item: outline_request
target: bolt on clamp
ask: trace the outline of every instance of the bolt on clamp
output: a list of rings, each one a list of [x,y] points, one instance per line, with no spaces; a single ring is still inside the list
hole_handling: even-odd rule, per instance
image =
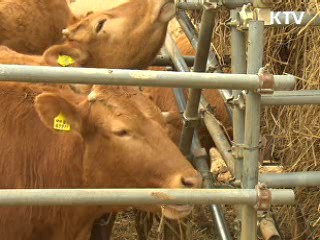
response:
[[[183,120],[182,118],[184,125],[184,127],[189,128],[194,128],[198,127],[198,126],[200,123],[201,117],[199,116],[191,118],[193,117],[187,117],[185,114],[185,113],[181,116],[183,116]]]
[[[231,97],[226,99],[226,102],[227,104],[232,106],[233,107],[237,107],[241,110],[245,110],[245,107],[246,95],[245,91],[243,91],[237,96],[231,96]]]

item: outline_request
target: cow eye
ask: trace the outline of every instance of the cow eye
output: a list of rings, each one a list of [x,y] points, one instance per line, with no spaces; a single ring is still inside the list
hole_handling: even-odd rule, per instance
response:
[[[100,20],[96,26],[95,30],[97,34],[99,32],[100,32],[103,26],[106,21],[106,19],[102,19],[104,20]]]
[[[121,130],[113,131],[113,133],[117,136],[122,137],[126,137],[130,136],[130,134],[128,130],[123,129]]]

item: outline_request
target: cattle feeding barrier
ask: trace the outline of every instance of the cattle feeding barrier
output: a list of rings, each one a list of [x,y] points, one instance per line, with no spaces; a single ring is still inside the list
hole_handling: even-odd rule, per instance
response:
[[[22,189],[0,190],[0,206],[25,205],[87,205],[104,204],[108,205],[183,204],[209,204],[220,238],[224,240],[232,239],[227,227],[220,204],[236,204],[241,206],[236,208],[237,217],[241,222],[241,240],[252,240],[257,238],[257,230],[258,213],[268,211],[272,204],[294,204],[294,192],[290,189],[268,189],[272,188],[289,188],[299,186],[320,186],[320,172],[306,172],[275,174],[258,174],[260,128],[260,114],[261,106],[268,105],[320,104],[320,91],[293,91],[295,84],[295,77],[288,75],[272,75],[262,68],[263,50],[263,32],[267,21],[265,13],[278,1],[238,0],[207,1],[203,0],[177,1],[177,19],[193,47],[197,50],[196,57],[182,56],[172,38],[167,36],[162,55],[157,57],[154,64],[174,67],[177,72],[103,69],[61,68],[8,65],[0,65],[0,81],[85,84],[144,86],[173,87],[179,110],[183,115],[184,126],[180,144],[181,150],[201,173],[204,179],[204,189]],[[214,189],[213,178],[207,162],[207,153],[201,146],[196,128],[200,121],[199,106],[206,126],[234,178],[233,186],[240,189]],[[224,74],[215,55],[210,49],[210,43],[215,16],[220,4],[230,9],[231,19],[231,61],[232,74]],[[201,96],[201,88],[218,89],[226,102],[233,122],[234,141],[230,144],[210,110],[208,102]],[[197,32],[185,10],[202,9],[203,11],[199,33]],[[308,24],[319,26],[320,22],[314,15],[306,14],[300,25],[304,26]],[[187,102],[181,88],[192,88]],[[275,228],[272,222],[260,231],[262,232]],[[246,57],[246,47],[245,32],[248,32],[248,56]],[[273,231],[272,239],[281,239]],[[287,24],[294,24],[294,19],[290,18]],[[189,72],[189,66],[194,66],[194,72]],[[279,18],[285,17],[282,13]]]

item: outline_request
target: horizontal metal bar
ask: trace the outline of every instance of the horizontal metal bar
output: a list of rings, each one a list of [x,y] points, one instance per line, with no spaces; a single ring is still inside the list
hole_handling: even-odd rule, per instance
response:
[[[269,173],[261,174],[259,178],[259,182],[266,184],[268,187],[275,188],[284,188],[303,187],[320,186],[320,171],[310,171],[306,172],[302,172],[282,173]]]
[[[115,205],[119,206],[124,205],[138,205],[187,204],[218,204],[222,203],[227,204],[245,204],[256,205],[258,196],[256,189],[167,189],[10,189],[8,190],[0,190],[0,206],[13,206],[62,205]],[[287,189],[283,190],[278,189],[276,190],[271,190],[272,194],[272,204],[293,204],[295,197],[293,191]]]
[[[185,10],[201,10],[203,7],[204,0],[186,0],[188,1],[181,2],[177,2],[176,5],[177,8]]]
[[[290,91],[292,92],[282,91],[274,92],[274,94],[270,95],[262,95],[262,105],[294,105],[315,104],[320,104],[320,90],[302,90],[300,91]]]
[[[177,87],[200,88],[207,88],[242,89],[255,90],[260,88],[260,83],[258,75],[254,74],[231,74],[209,73],[199,73],[191,72],[185,73],[181,72],[134,70],[97,69],[93,68],[74,68],[52,67],[29,66],[13,65],[0,65],[0,81],[8,81],[41,83],[62,83],[85,84],[118,85],[141,86]],[[290,75],[274,75],[275,81],[275,90],[288,90],[293,88],[295,84],[295,77]]]
[[[169,56],[159,55],[158,55],[155,60],[152,64],[154,66],[172,66],[174,65],[170,57]],[[183,58],[185,61],[188,67],[192,67],[194,63],[194,56],[183,56]]]
[[[208,3],[218,2],[220,3],[221,1],[213,0],[185,0],[182,2],[177,2],[176,7],[185,10],[198,10],[202,9],[204,2],[210,2]],[[245,4],[249,3],[253,3],[253,0],[222,0],[222,2],[222,4],[229,8],[234,8],[243,6]]]
[[[225,6],[231,9],[234,8],[241,7],[246,4],[250,3],[253,4],[254,0],[222,0],[224,6]]]

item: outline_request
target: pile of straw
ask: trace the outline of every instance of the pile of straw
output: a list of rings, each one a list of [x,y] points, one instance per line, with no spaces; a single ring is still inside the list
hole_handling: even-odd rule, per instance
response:
[[[191,240],[195,239],[200,240],[208,240],[206,239],[218,240],[219,238],[213,226],[214,226],[212,221],[211,216],[207,208],[201,207],[196,207],[196,208],[188,219],[180,223],[186,230],[185,234],[180,234],[173,239],[187,240]],[[135,210],[130,211],[122,212],[117,217],[113,231],[112,239],[130,240],[134,240],[138,239],[137,232],[135,226]],[[152,228],[149,234],[147,239],[152,240],[169,240],[164,238],[163,237],[163,225],[168,223],[163,218],[160,222],[158,218],[154,218],[154,223]],[[234,215],[232,211],[230,206],[225,209],[229,229],[232,229],[232,224],[234,220]]]
[[[263,112],[262,117],[262,134],[270,135],[274,138],[273,157],[282,164],[286,172],[305,171],[320,171],[320,107],[313,105],[307,105],[305,106],[294,106],[266,107]],[[315,90],[320,89],[320,28],[308,26],[302,28],[291,26],[280,28],[268,28],[265,32],[265,49],[264,64],[269,64],[272,73],[277,74],[291,74],[296,76],[299,80],[296,90],[305,89],[310,89]],[[283,228],[284,239],[320,239],[320,190],[318,186],[313,188],[299,188],[295,189],[299,208],[293,207],[281,207],[277,216],[282,230]],[[229,16],[227,11],[224,11],[219,14],[213,38],[213,43],[217,54],[221,63],[223,64],[223,60],[222,56],[230,52],[230,29],[226,26],[226,22]],[[284,1],[272,10],[283,11],[305,11],[320,15],[320,4],[310,0],[308,4],[300,0],[294,1]]]
[[[312,105],[304,106],[294,106],[272,107],[265,108],[262,118],[263,122],[262,133],[272,135],[275,141],[274,148],[274,158],[278,159],[284,167],[286,172],[303,171],[320,171],[320,106]],[[265,48],[265,63],[269,63],[273,72],[277,74],[293,74],[299,78],[298,89],[320,89],[320,28],[307,26],[303,28],[291,27],[276,29],[268,29]],[[291,229],[292,238],[301,239],[320,239],[320,212],[317,210],[320,202],[320,190],[318,186],[314,188],[299,188],[295,191],[297,196],[298,208],[290,207],[282,207],[279,214],[279,222],[287,227],[287,229]],[[280,5],[278,9],[290,11],[312,11],[313,13],[320,14],[320,4],[316,5],[306,5],[301,1],[291,1]]]

